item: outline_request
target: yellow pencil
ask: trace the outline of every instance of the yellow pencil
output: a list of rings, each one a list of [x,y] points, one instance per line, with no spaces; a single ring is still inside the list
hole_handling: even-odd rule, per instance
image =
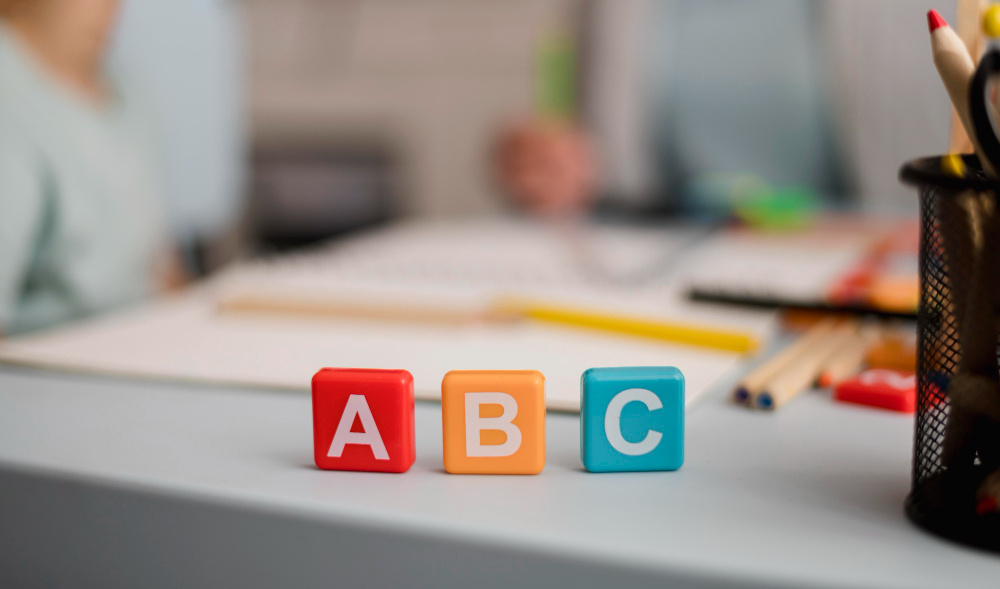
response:
[[[667,341],[696,346],[741,353],[752,353],[758,346],[757,337],[745,332],[685,324],[658,321],[637,317],[614,315],[542,304],[502,301],[485,310],[442,308],[327,300],[321,301],[293,301],[281,298],[270,299],[265,297],[227,297],[219,301],[218,310],[220,314],[277,314],[319,317],[340,317],[454,325],[482,322],[491,323],[506,323],[522,318]]]
[[[585,310],[541,304],[528,303],[520,306],[518,310],[520,315],[539,321],[649,338],[696,346],[741,353],[752,353],[759,345],[756,337],[746,332],[686,324],[660,321],[644,318],[595,312]]]

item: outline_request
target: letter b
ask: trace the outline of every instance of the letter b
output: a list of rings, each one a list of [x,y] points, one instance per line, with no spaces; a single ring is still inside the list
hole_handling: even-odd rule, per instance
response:
[[[536,474],[542,470],[545,460],[545,420],[544,377],[538,371],[452,371],[447,374],[442,383],[442,409],[444,464],[446,471],[455,474]],[[505,439],[500,443],[487,443],[483,434],[501,432]]]
[[[498,392],[467,392],[465,397],[466,453],[467,457],[503,457],[512,455],[521,447],[522,436],[520,429],[512,423],[518,412],[518,404],[510,394]],[[506,434],[506,439],[502,444],[482,445],[480,433],[484,430],[498,430]],[[484,418],[480,416],[482,405],[498,405],[504,410],[500,416]]]

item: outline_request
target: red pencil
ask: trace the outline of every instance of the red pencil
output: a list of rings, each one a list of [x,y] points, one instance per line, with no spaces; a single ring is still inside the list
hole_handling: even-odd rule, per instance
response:
[[[977,153],[981,151],[975,139],[969,111],[969,87],[976,70],[976,66],[965,45],[957,34],[937,11],[932,9],[927,14],[934,63],[963,125],[976,148]],[[984,168],[992,177],[997,175],[985,158],[979,157]]]

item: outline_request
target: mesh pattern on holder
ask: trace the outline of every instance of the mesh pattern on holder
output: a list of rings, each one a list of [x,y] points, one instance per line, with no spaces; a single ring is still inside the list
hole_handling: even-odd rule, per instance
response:
[[[1000,218],[976,213],[997,207],[996,197],[1000,184],[985,179],[974,155],[965,157],[970,172],[968,179],[946,176],[941,170],[940,157],[912,161],[903,168],[902,180],[918,186],[921,209],[920,278],[920,302],[917,337],[918,353],[917,375],[918,391],[911,492],[906,505],[907,513],[915,523],[935,533],[963,543],[1000,551],[1000,514],[977,515],[975,493],[987,473],[977,457],[974,466],[960,476],[949,471],[945,463],[945,442],[951,408],[949,385],[960,368],[963,341],[968,341],[969,334],[962,334],[964,301],[973,284],[976,247],[982,247],[985,219]],[[996,343],[997,322],[983,321],[972,330]]]

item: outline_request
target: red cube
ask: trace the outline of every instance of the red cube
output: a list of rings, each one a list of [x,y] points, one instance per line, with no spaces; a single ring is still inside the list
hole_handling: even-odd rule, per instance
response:
[[[357,471],[406,472],[415,461],[414,397],[412,375],[405,370],[345,369],[324,368],[312,378],[313,422],[315,462],[320,469]]]

